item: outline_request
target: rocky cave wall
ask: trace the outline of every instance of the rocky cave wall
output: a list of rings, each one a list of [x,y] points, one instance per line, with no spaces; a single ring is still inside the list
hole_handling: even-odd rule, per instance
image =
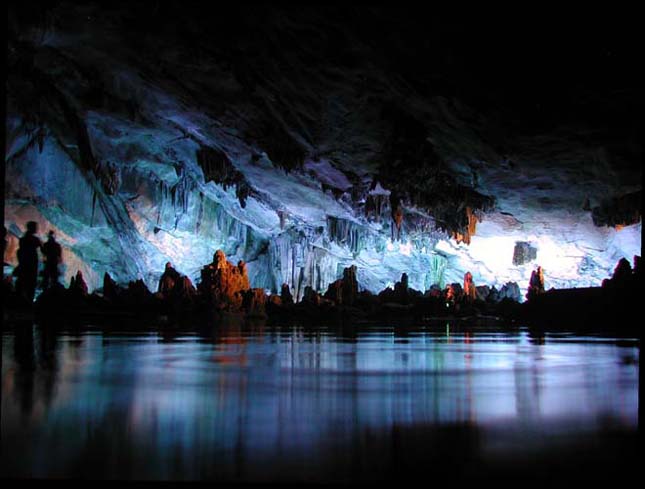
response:
[[[546,288],[597,285],[610,274],[619,258],[641,254],[640,167],[623,163],[641,153],[638,147],[621,160],[603,141],[591,143],[580,127],[514,135],[504,122],[450,94],[421,95],[399,76],[390,75],[380,52],[345,26],[329,35],[317,17],[296,18],[292,12],[271,17],[251,36],[239,36],[221,49],[221,39],[191,43],[195,36],[162,35],[146,23],[149,34],[135,39],[122,34],[140,20],[139,14],[118,10],[100,17],[94,6],[76,7],[63,2],[44,13],[41,22],[10,14],[9,71],[6,128],[5,224],[9,232],[5,261],[15,266],[17,241],[29,219],[39,222],[41,235],[54,228],[64,248],[64,282],[81,269],[91,289],[99,287],[105,271],[121,283],[141,277],[154,290],[166,260],[196,281],[200,269],[221,247],[232,262],[243,259],[248,265],[251,284],[277,293],[284,282],[299,299],[308,285],[322,292],[350,265],[356,265],[359,287],[375,292],[392,285],[406,272],[411,287],[421,290],[461,281],[468,270],[477,284],[497,285],[515,280],[525,292],[531,272],[539,263],[545,270]],[[312,28],[322,38],[283,49],[285,33]],[[518,241],[536,250],[520,262],[513,257]],[[341,37],[348,59],[324,54]],[[275,47],[268,55],[262,51],[264,45]]]

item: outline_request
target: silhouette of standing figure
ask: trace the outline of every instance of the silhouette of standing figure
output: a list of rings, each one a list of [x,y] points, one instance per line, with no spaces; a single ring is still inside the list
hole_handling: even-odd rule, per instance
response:
[[[55,234],[53,230],[50,230],[48,234],[49,238],[42,248],[43,253],[46,259],[45,264],[43,280],[43,289],[45,289],[51,285],[58,283],[58,279],[60,274],[59,269],[59,265],[62,259],[62,249],[59,243],[55,239]]]
[[[16,292],[30,304],[33,302],[37,282],[38,264],[38,249],[42,249],[42,244],[40,239],[35,235],[37,231],[37,223],[30,220],[27,224],[27,231],[19,241],[19,248],[17,252],[18,264],[17,271]]]

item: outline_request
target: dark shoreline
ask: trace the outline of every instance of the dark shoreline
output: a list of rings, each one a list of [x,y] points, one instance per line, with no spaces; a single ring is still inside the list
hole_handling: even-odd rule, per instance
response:
[[[355,265],[345,268],[342,277],[329,285],[324,295],[306,285],[301,300],[294,299],[287,284],[282,285],[280,293],[268,293],[262,288],[251,288],[245,263],[241,261],[236,265],[228,261],[222,250],[217,250],[211,263],[202,268],[200,281],[195,289],[189,278],[180,274],[168,262],[159,282],[158,292],[152,293],[141,279],[131,282],[125,287],[119,285],[105,272],[103,287],[90,294],[80,271],[67,288],[57,282],[43,290],[34,303],[8,280],[3,281],[4,317],[5,321],[31,319],[49,323],[71,320],[78,323],[132,322],[154,324],[153,329],[166,329],[189,324],[202,324],[212,328],[226,321],[238,322],[261,321],[271,324],[302,324],[308,327],[329,324],[345,326],[375,323],[402,327],[407,324],[424,324],[432,320],[474,325],[485,324],[508,329],[524,325],[537,332],[564,331],[641,334],[643,277],[640,256],[634,256],[634,268],[624,257],[619,261],[612,278],[605,279],[600,287],[592,287],[545,290],[540,268],[532,276],[525,302],[521,303],[520,289],[516,283],[508,282],[498,291],[487,286],[476,287],[469,272],[465,275],[463,289],[459,283],[451,283],[443,290],[436,285],[423,292],[409,287],[407,274],[403,273],[400,281],[376,294],[366,290],[359,291]]]
[[[211,317],[192,315],[181,318],[155,314],[139,314],[127,311],[52,311],[46,314],[31,310],[4,310],[2,331],[12,330],[20,324],[30,323],[58,330],[84,330],[96,328],[105,331],[189,332],[203,330],[210,331],[233,326],[244,329],[257,327],[282,328],[298,327],[313,331],[323,329],[357,332],[363,330],[386,327],[401,333],[421,327],[429,327],[444,331],[449,326],[449,333],[517,331],[524,328],[533,336],[539,337],[549,333],[585,334],[631,338],[642,338],[642,328],[635,322],[617,327],[609,326],[601,320],[585,323],[574,323],[552,319],[548,321],[528,321],[506,317],[481,315],[461,316],[449,315],[418,318],[406,317],[381,319],[373,318],[354,319],[344,318],[341,311],[334,317],[325,316],[316,319],[284,316],[255,317],[239,313],[219,313]]]

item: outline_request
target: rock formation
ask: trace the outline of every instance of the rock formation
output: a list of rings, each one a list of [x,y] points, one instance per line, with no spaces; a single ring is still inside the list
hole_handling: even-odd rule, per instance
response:
[[[198,285],[198,289],[208,304],[218,309],[233,311],[239,311],[243,303],[243,293],[250,289],[249,280],[245,263],[241,260],[237,266],[227,261],[225,254],[222,250],[217,250],[213,257],[213,262],[202,268],[201,273],[201,281]]]
[[[123,290],[112,278],[108,272],[104,273],[103,288],[103,296],[106,300],[111,301],[116,301],[122,294]]]
[[[337,305],[343,305],[350,306],[354,304],[358,295],[358,286],[356,278],[356,266],[352,266],[344,269],[342,278],[337,280],[329,285],[324,295],[325,299],[332,301]]]
[[[322,303],[322,297],[315,291],[310,286],[305,287],[302,302],[306,304],[318,306]]]
[[[487,285],[483,285],[481,286],[476,286],[476,299],[482,301],[487,301],[491,288]]]
[[[76,274],[71,280],[70,283],[69,290],[78,295],[83,296],[88,296],[88,287],[84,279],[82,272],[79,270]]]
[[[354,264],[352,266],[345,268],[343,272],[342,287],[342,303],[348,306],[352,306],[356,300],[358,295],[358,286],[356,274],[357,268]]]
[[[197,291],[189,277],[181,275],[179,279],[175,284],[172,290],[171,298],[175,303],[186,304],[190,305],[194,300],[196,296]]]
[[[409,303],[409,281],[407,273],[403,273],[399,282],[395,283],[394,288],[394,297],[396,302],[403,304]]]
[[[532,272],[526,297],[530,300],[531,298],[544,292],[544,279],[542,267],[538,265],[537,269]]]
[[[250,8],[220,7],[225,24],[214,29],[210,16],[174,2],[104,7],[97,3],[81,7],[69,1],[39,6],[35,16],[30,5],[12,1],[8,13],[5,217],[7,229],[7,263],[16,266],[15,245],[26,220],[56,231],[69,261],[64,280],[81,268],[90,291],[98,289],[106,272],[121,285],[141,277],[151,290],[158,288],[158,273],[169,260],[195,282],[214,249],[221,248],[234,263],[244,259],[252,285],[278,293],[285,282],[298,302],[307,286],[322,292],[349,266],[356,265],[359,286],[376,294],[407,272],[412,289],[426,290],[444,269],[456,281],[468,270],[478,284],[495,275],[498,287],[513,280],[526,290],[531,249],[515,254],[511,243],[529,240],[556,253],[552,264],[540,259],[555,287],[598,284],[615,266],[615,257],[640,253],[640,206],[642,149],[638,139],[640,118],[626,118],[640,94],[628,76],[622,81],[607,60],[600,73],[610,73],[618,89],[601,89],[587,73],[568,73],[574,80],[559,93],[550,93],[526,58],[523,77],[508,77],[505,69],[480,70],[478,49],[453,51],[454,23],[435,20],[431,30],[414,10],[382,8]],[[396,33],[398,44],[382,36],[395,16],[411,27]],[[132,26],[145,26],[147,36],[133,39],[128,35]],[[555,40],[544,58],[565,56]],[[305,34],[296,41],[286,33],[297,24]],[[170,31],[160,26],[160,18],[176,19]],[[525,102],[527,93],[537,102],[528,111]],[[519,64],[509,56],[498,68]],[[425,274],[430,260],[442,263]],[[507,260],[494,260],[496,252],[508,254]],[[478,44],[491,47],[488,34]],[[183,62],[199,54],[197,64]],[[584,101],[569,93],[585,93]]]
[[[530,262],[536,259],[537,255],[537,249],[531,245],[527,242],[516,242],[513,254],[513,259],[512,261],[513,265],[522,265]]]
[[[473,211],[468,205],[465,210],[466,222],[465,226],[461,230],[452,232],[452,236],[458,243],[462,243],[470,244],[471,238],[476,232],[477,223],[480,219]]]
[[[181,276],[173,267],[171,263],[167,261],[164,272],[159,280],[158,293],[162,295],[162,297],[166,298],[170,296],[173,290],[180,280]]]
[[[286,306],[291,305],[294,303],[293,298],[291,294],[290,289],[288,284],[284,283],[281,288],[281,295],[280,293],[281,304]]]
[[[640,256],[634,256],[634,266],[633,268],[628,260],[624,257],[619,260],[615,268],[611,278],[603,280],[602,287],[618,289],[625,289],[633,287],[637,284],[637,280],[642,273],[641,268],[641,261]]]
[[[246,314],[253,317],[266,317],[266,308],[267,298],[264,289],[258,288],[254,288],[243,291],[243,309]]]
[[[603,199],[602,204],[592,209],[592,217],[595,224],[601,226],[611,226],[620,230],[624,227],[640,222],[642,218],[642,190],[607,199]]]
[[[463,284],[464,297],[468,302],[472,302],[476,299],[477,295],[476,287],[473,281],[472,275],[469,271],[464,276],[464,286]]]
[[[457,303],[461,301],[463,297],[463,289],[459,283],[452,283],[447,286],[445,294],[446,301],[453,303]]]
[[[521,294],[520,289],[517,283],[513,282],[508,282],[503,285],[500,291],[498,296],[499,300],[508,299],[518,303],[521,299]]]

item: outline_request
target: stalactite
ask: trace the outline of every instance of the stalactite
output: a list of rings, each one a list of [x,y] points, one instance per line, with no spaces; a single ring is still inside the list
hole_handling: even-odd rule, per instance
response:
[[[201,192],[199,192],[199,207],[197,216],[196,220],[195,233],[198,234],[200,230],[202,222],[203,217],[204,205],[204,194]]]
[[[330,241],[342,246],[346,246],[353,254],[357,255],[363,250],[367,248],[371,234],[368,229],[361,225],[348,220],[331,216],[327,216],[327,230]]]
[[[383,194],[368,194],[365,201],[365,215],[368,220],[380,221],[381,217],[386,214],[389,207],[387,195]]]
[[[401,204],[401,199],[396,193],[392,192],[390,195],[390,203],[392,219],[392,224],[391,241],[397,241],[401,239],[401,230],[403,218],[403,210]]]
[[[327,285],[338,278],[338,259],[330,254],[327,250],[313,244],[320,236],[314,232],[307,232],[290,229],[270,240],[268,249],[272,288],[277,292],[284,282],[288,285],[295,300],[299,300],[303,297],[306,286],[322,293],[326,289]]]
[[[90,227],[94,226],[93,225],[95,213],[97,198],[97,196],[96,191],[92,191],[92,208],[90,220]]]
[[[160,179],[158,186],[159,205],[157,207],[157,214],[156,225],[158,226],[160,223],[164,205],[164,182]]]
[[[459,243],[471,244],[471,237],[476,233],[476,226],[479,219],[477,215],[471,210],[471,207],[467,206],[465,211],[467,218],[467,223],[463,232],[453,231],[451,236]]]
[[[635,224],[641,221],[642,215],[642,191],[638,191],[617,197],[609,198],[602,201],[601,205],[592,209],[592,217],[593,221],[596,226],[612,226],[618,230],[625,226]]]
[[[251,195],[252,189],[243,174],[237,170],[228,157],[224,152],[212,147],[202,146],[196,151],[196,159],[204,174],[204,182],[212,181],[221,185],[225,190],[231,186],[235,186],[236,195],[242,208],[246,208],[246,200]]]
[[[286,212],[282,210],[278,210],[277,212],[279,219],[280,225],[280,229],[283,230],[284,230],[286,221]]]

